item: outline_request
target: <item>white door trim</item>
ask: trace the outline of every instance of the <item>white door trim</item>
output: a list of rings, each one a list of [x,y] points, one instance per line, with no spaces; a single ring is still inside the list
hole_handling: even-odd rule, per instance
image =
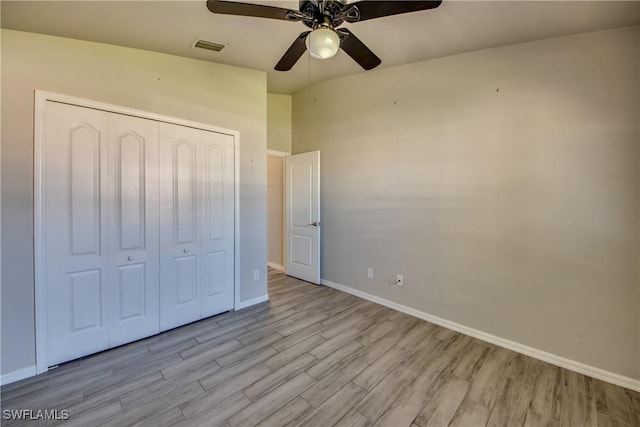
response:
[[[234,177],[235,181],[234,220],[234,310],[241,308],[239,291],[240,277],[239,258],[240,260],[239,189],[240,176],[239,171],[240,136],[239,132],[207,124],[110,104],[35,89],[34,146],[34,261],[35,301],[36,355],[36,375],[48,371],[47,360],[47,320],[45,275],[44,254],[45,245],[43,231],[43,184],[42,180],[43,152],[46,120],[46,102],[50,101],[62,103],[114,113],[122,114],[199,129],[230,135],[234,137]]]

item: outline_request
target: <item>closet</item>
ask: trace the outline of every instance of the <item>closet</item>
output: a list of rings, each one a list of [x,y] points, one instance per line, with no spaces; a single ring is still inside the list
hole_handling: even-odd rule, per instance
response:
[[[39,196],[37,201],[40,254],[37,264],[41,273],[37,287],[40,315],[39,338],[46,334],[46,343],[37,347],[46,350],[46,366],[54,365],[155,334],[168,329],[229,310],[234,308],[235,176],[235,134],[213,131],[100,109],[46,100],[42,117],[39,153]]]

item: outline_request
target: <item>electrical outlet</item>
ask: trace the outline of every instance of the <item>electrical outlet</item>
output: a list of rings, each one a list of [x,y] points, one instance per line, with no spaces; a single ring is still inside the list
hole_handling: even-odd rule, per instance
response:
[[[253,280],[259,280],[260,274],[259,270],[254,270],[253,273]]]
[[[370,280],[371,279],[373,278],[373,268],[368,268],[367,271],[367,276]]]
[[[403,287],[404,285],[404,279],[403,275],[397,274],[397,278],[396,283],[395,281],[396,286]]]

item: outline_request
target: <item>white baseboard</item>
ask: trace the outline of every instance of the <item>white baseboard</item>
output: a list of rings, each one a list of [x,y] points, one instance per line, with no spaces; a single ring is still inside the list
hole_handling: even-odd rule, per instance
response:
[[[472,328],[441,318],[401,304],[361,291],[323,279],[321,284],[353,295],[379,304],[415,317],[490,343],[578,373],[582,374],[633,390],[640,392],[640,380],[635,379],[611,372],[544,351]]]
[[[22,380],[23,379],[31,377],[36,375],[36,365],[30,367],[24,368],[16,371],[1,375],[0,380],[0,385],[5,385]]]
[[[235,310],[238,310],[252,306],[269,300],[269,298],[268,294],[265,294],[265,295],[248,300],[239,302],[240,303],[236,306]]]
[[[275,269],[282,271],[284,271],[284,266],[275,263],[269,262],[268,261],[267,265],[272,268]]]

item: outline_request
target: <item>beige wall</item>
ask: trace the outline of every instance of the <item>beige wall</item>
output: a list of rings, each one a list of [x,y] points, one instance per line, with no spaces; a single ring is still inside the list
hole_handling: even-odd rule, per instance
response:
[[[405,66],[379,70],[320,83],[293,95],[293,153],[322,150],[322,278],[327,279],[491,334],[634,379],[640,379],[639,191],[640,151],[639,107],[640,81],[639,69],[640,27],[635,27],[532,42],[448,57]],[[396,273],[405,274],[405,288],[392,286]],[[375,279],[367,279],[367,267],[374,268]]]
[[[291,152],[292,112],[292,99],[291,95],[272,94],[270,92],[267,96],[267,149],[289,153]]]
[[[2,374],[35,365],[33,249],[33,137],[34,89],[40,89],[206,123],[240,131],[240,297],[243,302],[266,294],[266,122],[267,110],[266,73],[151,52],[74,40],[6,30],[2,30],[2,247]],[[253,282],[252,271],[261,270],[261,280]]]
[[[283,249],[284,225],[284,157],[268,155],[267,158],[267,233],[268,261],[280,266],[284,266],[284,247]]]

